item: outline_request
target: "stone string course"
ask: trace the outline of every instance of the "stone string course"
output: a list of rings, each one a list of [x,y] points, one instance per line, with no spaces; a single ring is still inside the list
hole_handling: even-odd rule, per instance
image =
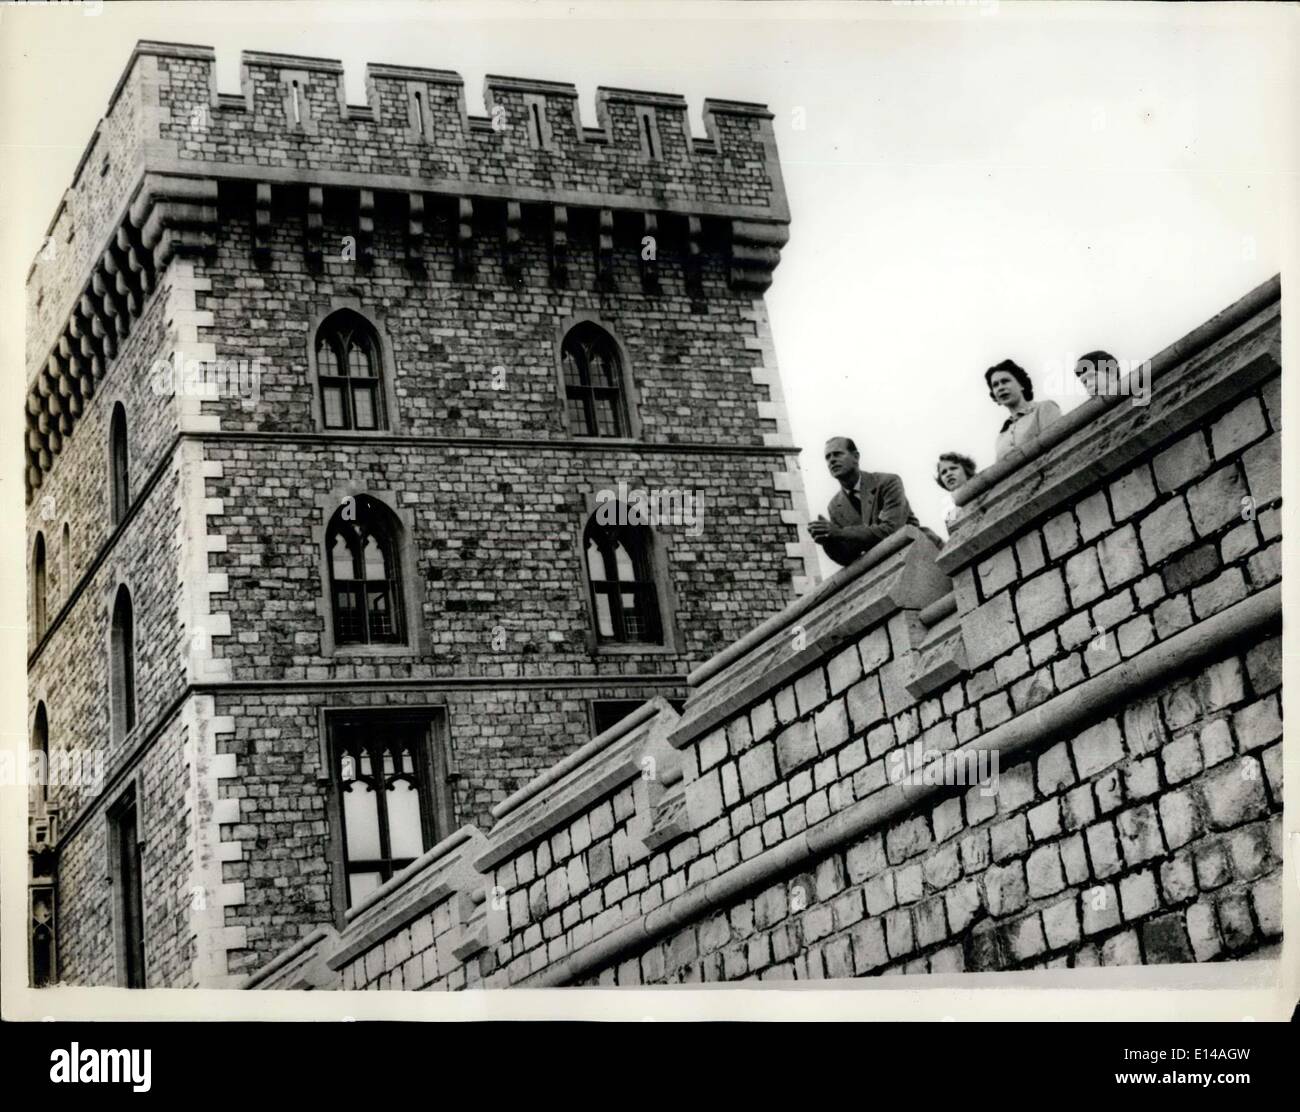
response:
[[[1276,956],[1281,936],[1282,850],[1280,332],[1276,295],[1226,335],[1167,371],[1146,410],[1119,404],[966,506],[941,557],[916,530],[840,573],[743,651],[697,670],[681,716],[670,708],[601,740],[582,762],[517,805],[497,809],[495,824],[419,861],[380,899],[245,983],[252,988],[435,989],[582,984],[631,985],[1195,962]],[[936,756],[997,755],[994,785],[937,783],[924,772]],[[457,861],[464,883],[442,899],[427,886]],[[948,576],[918,577],[937,558]]]

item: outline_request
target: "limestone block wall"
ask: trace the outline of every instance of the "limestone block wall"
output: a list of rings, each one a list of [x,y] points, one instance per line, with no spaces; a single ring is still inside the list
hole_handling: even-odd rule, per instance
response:
[[[1237,959],[1275,954],[1281,928],[1280,347],[1278,284],[1269,283],[1154,359],[1150,405],[1114,398],[1090,400],[1038,452],[977,478],[941,554],[917,531],[905,530],[695,671],[683,714],[652,704],[498,806],[481,847],[473,830],[425,855],[333,936],[303,944],[289,964],[310,964],[314,988],[441,988],[779,979]],[[306,984],[282,963],[280,976],[254,975],[250,988]],[[459,879],[430,883],[455,858]]]

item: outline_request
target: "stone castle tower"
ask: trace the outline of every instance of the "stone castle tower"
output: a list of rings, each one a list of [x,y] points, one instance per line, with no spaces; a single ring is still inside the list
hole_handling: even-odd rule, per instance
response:
[[[33,789],[33,975],[37,981],[161,986],[230,985],[317,927],[341,924],[347,910],[420,855],[649,699],[683,700],[689,671],[813,585],[817,559],[797,530],[807,515],[763,301],[789,222],[769,112],[753,103],[706,101],[704,138],[692,137],[682,97],[601,88],[595,128],[582,126],[572,85],[489,76],[484,118],[467,115],[461,77],[445,70],[369,65],[366,105],[348,105],[337,61],[245,52],[239,95],[217,93],[210,48],[139,42],[29,272],[26,429],[30,606],[29,683],[32,748],[48,758],[49,786]]]

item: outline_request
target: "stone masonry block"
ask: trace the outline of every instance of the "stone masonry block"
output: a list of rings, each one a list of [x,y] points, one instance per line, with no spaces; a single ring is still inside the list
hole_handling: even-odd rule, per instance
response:
[[[1182,498],[1174,498],[1162,504],[1145,517],[1140,523],[1139,532],[1143,550],[1149,565],[1156,564],[1193,541],[1192,522]]]
[[[962,618],[962,633],[966,648],[968,667],[973,670],[980,668],[1005,652],[1020,644],[1021,640],[1009,592],[1003,592]]]

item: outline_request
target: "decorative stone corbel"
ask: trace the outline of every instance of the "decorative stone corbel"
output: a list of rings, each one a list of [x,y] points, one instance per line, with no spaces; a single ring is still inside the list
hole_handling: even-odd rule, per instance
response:
[[[359,264],[364,268],[370,268],[374,261],[374,231],[375,195],[373,190],[361,189],[358,193],[357,256]]]
[[[414,267],[422,265],[422,256],[425,232],[425,207],[424,194],[410,191],[407,195],[408,203],[408,219],[406,239],[406,261],[409,266]]]
[[[271,255],[272,222],[272,187],[270,182],[258,182],[255,186],[254,214],[253,257],[258,263],[266,263],[270,261]]]
[[[736,220],[731,221],[731,252],[730,283],[732,288],[750,290],[761,293],[771,286],[773,272],[780,259],[780,249],[789,241],[788,225]]]
[[[557,205],[552,207],[552,217],[550,251],[550,266],[552,283],[558,288],[565,288],[568,283],[568,263],[569,257],[568,234],[568,209],[564,206]]]
[[[309,186],[308,191],[306,225],[306,257],[313,266],[320,266],[323,258],[323,188],[318,186]]]
[[[661,290],[658,257],[658,227],[656,213],[648,212],[643,215],[643,234],[640,246],[641,285],[644,292],[654,294]]]
[[[521,227],[522,213],[521,204],[516,201],[507,201],[505,208],[505,222],[503,238],[503,255],[502,262],[504,274],[507,280],[517,284],[521,282],[522,272],[521,243]]]
[[[702,256],[701,252],[702,222],[699,216],[687,216],[686,249],[684,260],[684,276],[687,294],[696,300],[702,299],[703,292]]]
[[[457,201],[457,217],[455,241],[455,270],[462,276],[472,275],[475,269],[473,242],[473,200],[467,197],[459,197]]]
[[[613,265],[614,244],[613,239],[613,214],[611,209],[600,209],[598,216],[598,231],[595,261],[597,288],[606,290],[614,288]]]

